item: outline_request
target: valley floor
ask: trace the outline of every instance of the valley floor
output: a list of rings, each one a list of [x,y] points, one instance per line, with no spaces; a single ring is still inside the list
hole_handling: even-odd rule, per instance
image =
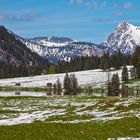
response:
[[[121,136],[125,138],[140,137],[140,96],[130,96],[129,98],[111,97],[101,97],[101,93],[98,91],[101,87],[106,85],[107,77],[108,73],[100,70],[90,70],[92,71],[75,72],[79,85],[83,88],[88,85],[91,85],[97,92],[92,94],[96,96],[67,96],[49,97],[44,90],[47,83],[55,83],[58,77],[62,83],[65,75],[66,74],[45,75],[39,76],[18,78],[8,79],[0,79],[0,90],[6,89],[6,91],[0,92],[0,140],[105,140],[109,138],[119,138],[122,140],[127,140],[125,139],[121,139]],[[16,87],[14,84],[18,82],[21,83],[21,87],[23,91],[29,91],[27,92],[23,92],[22,91],[20,95],[16,95],[14,91]],[[139,87],[140,79],[131,79],[129,83],[129,87]],[[118,73],[121,78],[121,70],[117,71],[112,71],[111,74]],[[33,92],[34,88],[39,92]]]
[[[66,140],[91,140],[95,138],[98,140],[104,140],[108,138],[125,137],[140,137],[140,98],[124,98],[102,97],[97,97],[93,96],[89,97],[84,97],[75,96],[71,97],[36,97],[0,97],[0,108],[1,106],[0,115],[0,133],[1,131],[0,140],[22,140],[33,140],[31,139],[40,140],[53,140]]]
[[[15,86],[15,83],[21,83],[21,87],[46,87],[47,83],[55,83],[59,77],[61,83],[63,83],[64,78],[65,74],[66,73],[61,73],[63,74],[54,74],[46,75],[36,76],[26,77],[16,78],[4,79],[0,79],[0,86]],[[79,86],[84,87],[88,85],[92,85],[94,87],[100,87],[106,84],[106,83],[108,79],[108,72],[105,72],[99,69],[94,70],[82,71],[77,72],[73,72],[75,75],[78,81]],[[114,73],[118,73],[120,78],[122,70],[117,70],[115,71],[110,72],[110,78]]]

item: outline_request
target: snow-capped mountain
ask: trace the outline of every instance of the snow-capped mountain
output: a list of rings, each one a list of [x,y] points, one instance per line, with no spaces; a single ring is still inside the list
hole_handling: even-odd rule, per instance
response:
[[[72,58],[78,57],[81,56],[89,56],[96,55],[100,56],[104,53],[102,52],[109,50],[111,54],[112,53],[115,51],[121,50],[122,53],[127,54],[132,54],[134,51],[136,46],[139,45],[140,45],[140,27],[137,27],[133,25],[123,22],[117,26],[115,31],[110,35],[109,36],[107,40],[99,45],[91,43],[85,42],[81,42],[75,41],[69,38],[61,37],[41,37],[26,39],[19,36],[10,31],[8,32],[13,35],[14,35],[16,39],[21,41],[24,44],[32,51],[40,55],[41,57],[46,58],[51,62],[53,63],[57,63],[59,61],[68,61]]]
[[[24,44],[34,52],[38,53],[38,54],[44,58],[46,58],[51,61],[49,62],[56,63],[59,61],[70,61],[71,58],[82,56],[83,56],[102,55],[103,51],[103,49],[99,48],[99,46],[95,44],[86,42],[81,42],[75,41],[69,38],[55,37],[43,37],[28,39],[24,39],[17,36],[16,37],[16,38],[21,40]]]
[[[136,46],[140,45],[140,27],[135,26],[126,22],[124,22],[122,23],[117,26],[115,31],[110,35],[109,36],[107,40],[103,43],[101,45],[107,46],[109,48],[114,49],[112,50],[116,51],[120,50],[122,53],[127,54],[132,54],[134,51]]]

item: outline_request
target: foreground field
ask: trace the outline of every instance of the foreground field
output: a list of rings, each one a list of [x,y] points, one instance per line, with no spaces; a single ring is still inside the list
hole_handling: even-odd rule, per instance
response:
[[[32,140],[32,139],[39,140],[69,140],[94,140],[95,137],[98,140],[104,140],[108,138],[125,137],[140,137],[140,98],[124,98],[100,97],[96,97],[91,97],[31,97],[0,97],[0,133],[1,131],[0,140]]]
[[[70,123],[64,124],[60,123],[58,124],[54,123],[36,122],[35,122],[31,124],[25,124],[13,126],[1,126],[0,129],[1,134],[0,137],[1,140],[107,140],[108,138],[125,137],[140,137],[140,119],[134,118],[125,118],[123,119],[106,122],[96,122],[88,123],[68,124]]]

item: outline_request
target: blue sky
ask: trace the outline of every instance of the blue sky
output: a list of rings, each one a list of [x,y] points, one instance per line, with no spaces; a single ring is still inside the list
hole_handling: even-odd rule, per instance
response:
[[[19,35],[28,38],[32,37],[45,36],[54,36],[69,37],[76,40],[87,41],[98,43],[103,42],[107,37],[115,28],[117,24],[121,22],[126,21],[135,25],[140,26],[140,0],[0,0],[0,24],[5,26]]]

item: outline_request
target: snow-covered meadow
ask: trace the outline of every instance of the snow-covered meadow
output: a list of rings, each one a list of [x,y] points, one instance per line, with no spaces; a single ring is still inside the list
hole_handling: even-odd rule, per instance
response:
[[[0,126],[3,125],[15,125],[25,123],[31,123],[35,121],[42,121],[48,123],[80,123],[84,122],[103,121],[108,121],[121,119],[127,117],[133,118],[134,117],[140,118],[139,108],[140,104],[140,99],[138,98],[120,99],[122,98],[102,98],[98,97],[94,98],[90,97],[71,97],[52,98],[44,97],[38,98],[28,97],[24,98],[20,97],[21,98],[7,98],[1,98],[0,101],[1,110],[0,111]]]
[[[0,86],[14,86],[16,82],[17,83],[21,83],[21,86],[24,87],[44,87],[48,84],[46,83],[55,83],[57,81],[58,77],[63,84],[65,73],[61,74],[54,74],[48,75],[36,76],[26,77],[18,78],[2,79],[0,81]],[[105,72],[99,69],[95,69],[97,70],[90,70],[86,71],[74,72],[78,80],[79,85],[82,86],[91,85],[96,87],[100,87],[106,83],[108,79],[108,72]],[[120,78],[121,78],[121,74],[122,70],[116,70],[118,71],[114,71],[110,72],[110,78],[114,73],[118,73]]]

